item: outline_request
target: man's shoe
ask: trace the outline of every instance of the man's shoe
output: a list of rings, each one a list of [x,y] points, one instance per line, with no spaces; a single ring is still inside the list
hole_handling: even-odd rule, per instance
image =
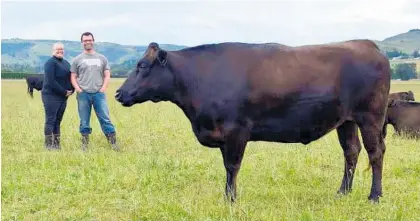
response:
[[[116,138],[116,134],[114,133],[109,133],[111,134],[107,134],[106,136],[109,144],[111,144],[112,149],[116,151],[119,151],[119,148],[117,144]]]
[[[82,140],[81,138],[82,144],[82,149],[83,151],[87,151],[88,146],[89,142],[89,135],[87,134],[82,134]]]

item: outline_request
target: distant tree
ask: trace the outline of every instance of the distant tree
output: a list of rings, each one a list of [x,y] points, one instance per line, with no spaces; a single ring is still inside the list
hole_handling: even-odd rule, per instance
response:
[[[402,51],[398,51],[395,49],[394,49],[390,51],[386,51],[385,54],[388,58],[400,57],[400,56],[404,57],[408,57],[408,54]]]
[[[417,50],[414,50],[412,54],[413,57],[415,58],[420,57],[420,53],[418,48]]]
[[[391,79],[400,79],[400,77],[398,74],[397,76],[396,69],[397,68],[392,68],[391,71]]]
[[[392,77],[393,79],[397,79],[406,80],[413,79],[417,77],[416,68],[416,63],[402,63],[396,65],[394,71],[393,69]]]
[[[400,53],[395,49],[391,50],[393,51],[386,51],[386,55],[388,58],[392,58],[400,56]]]
[[[34,66],[32,66],[28,64],[2,64],[1,67],[2,67],[2,71],[5,70],[15,72],[35,73],[37,73]]]

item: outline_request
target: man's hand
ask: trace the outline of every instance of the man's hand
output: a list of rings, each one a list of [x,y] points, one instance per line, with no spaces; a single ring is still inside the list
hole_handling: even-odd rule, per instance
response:
[[[98,90],[102,93],[104,93],[106,90],[108,86],[111,74],[109,70],[105,70],[104,73],[104,79],[103,84],[100,90]]]
[[[71,74],[70,81],[71,79],[71,83],[76,92],[81,93],[82,91],[82,90],[79,86],[76,79],[77,74],[73,72]]]

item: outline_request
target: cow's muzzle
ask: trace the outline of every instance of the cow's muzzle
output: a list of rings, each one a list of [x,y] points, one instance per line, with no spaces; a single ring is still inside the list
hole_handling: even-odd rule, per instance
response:
[[[118,90],[117,90],[115,95],[115,99],[119,102],[124,106],[129,107],[127,106],[132,106],[134,104],[133,99],[127,99],[128,95],[128,93],[124,91]]]
[[[116,93],[115,97],[117,101],[121,102],[122,97],[122,93],[121,90],[117,90]]]

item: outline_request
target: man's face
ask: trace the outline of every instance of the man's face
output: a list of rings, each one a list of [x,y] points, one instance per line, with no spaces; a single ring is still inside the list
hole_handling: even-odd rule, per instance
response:
[[[82,43],[85,50],[89,50],[93,49],[93,45],[94,43],[93,38],[90,34],[89,36],[82,36]]]

